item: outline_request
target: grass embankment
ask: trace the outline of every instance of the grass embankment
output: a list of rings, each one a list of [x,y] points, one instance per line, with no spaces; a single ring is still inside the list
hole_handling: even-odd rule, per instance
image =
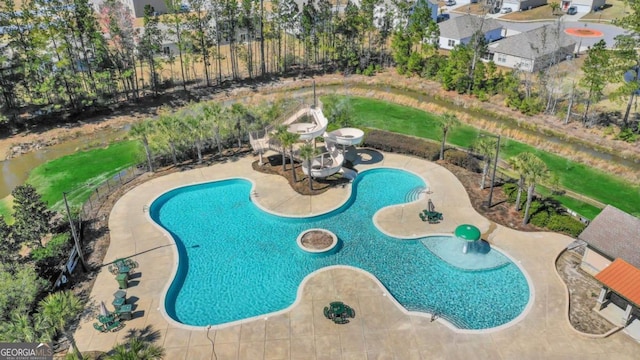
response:
[[[33,185],[46,203],[54,210],[60,211],[64,208],[62,192],[69,192],[67,197],[71,207],[79,206],[87,200],[96,187],[105,180],[116,175],[120,171],[142,160],[143,152],[141,145],[136,141],[125,141],[114,143],[105,148],[100,148],[79,152],[47,162],[33,169],[26,183]],[[10,221],[11,210],[9,200],[5,198],[0,201],[0,214]]]
[[[67,197],[70,204],[78,205],[83,203],[100,183],[128,167],[142,160],[142,148],[138,141],[125,141],[112,144],[105,148],[101,148],[80,152],[50,161],[35,168],[30,174],[27,182],[36,188],[44,201],[54,210],[60,210],[63,205],[63,192],[69,192]]]
[[[504,160],[523,152],[528,151],[534,153],[544,161],[552,173],[559,176],[561,185],[567,189],[594,199],[604,203],[613,205],[627,212],[638,215],[639,211],[637,205],[640,201],[640,188],[618,178],[581,164],[516,141],[502,138],[501,157]],[[442,132],[439,126],[439,116],[408,107],[371,99],[351,97],[351,103],[357,122],[363,126],[381,129],[414,136],[440,141]],[[480,130],[467,125],[459,125],[451,130],[447,138],[447,142],[460,147],[467,148],[477,140]],[[561,203],[587,217],[592,217],[599,213],[599,209],[567,196],[553,196]]]

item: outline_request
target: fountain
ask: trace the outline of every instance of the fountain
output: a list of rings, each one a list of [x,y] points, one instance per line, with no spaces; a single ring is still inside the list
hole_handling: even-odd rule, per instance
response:
[[[476,227],[472,225],[466,224],[462,224],[456,228],[454,233],[457,238],[465,241],[463,248],[463,253],[465,254],[468,252],[470,245],[474,244],[476,241],[480,240],[481,236],[480,230]]]

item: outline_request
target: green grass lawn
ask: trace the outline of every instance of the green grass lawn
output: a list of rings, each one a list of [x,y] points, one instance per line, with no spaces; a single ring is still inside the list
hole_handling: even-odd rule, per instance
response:
[[[544,196],[548,196],[556,200],[560,203],[567,208],[572,210],[576,212],[582,216],[588,219],[592,220],[603,210],[594,206],[581,201],[576,199],[569,196],[563,195],[552,194],[550,190],[542,186],[536,187],[536,192]]]
[[[89,197],[91,193],[100,183],[116,174],[122,170],[143,160],[143,153],[142,146],[136,141],[125,141],[112,144],[108,147],[79,152],[50,161],[35,168],[29,175],[27,182],[35,187],[42,198],[53,210],[61,210],[63,205],[63,192],[69,192],[68,198],[71,206],[80,205]]]
[[[5,221],[5,222],[10,223],[14,222],[13,221],[11,214],[12,214],[11,198],[12,197],[8,196],[6,198],[0,199],[0,215],[4,217]]]
[[[640,187],[634,185],[616,177],[581,164],[547,152],[541,151],[531,146],[509,139],[503,139],[500,154],[500,158],[504,160],[523,152],[528,151],[534,153],[544,161],[552,173],[559,175],[561,185],[568,189],[586,196],[617,207],[636,216],[640,216]],[[351,97],[351,102],[358,124],[364,127],[370,127],[440,141],[441,137],[441,131],[438,125],[438,116],[416,109],[373,99]],[[461,125],[452,129],[447,139],[448,143],[467,149],[477,138],[481,131],[467,125]],[[593,213],[595,209],[588,209],[587,205],[574,200],[573,209],[586,216]]]

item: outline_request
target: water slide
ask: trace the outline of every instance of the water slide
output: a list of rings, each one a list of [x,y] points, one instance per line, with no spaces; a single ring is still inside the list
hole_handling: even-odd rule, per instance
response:
[[[288,126],[288,131],[299,135],[299,139],[303,141],[311,141],[317,137],[322,136],[324,137],[327,152],[318,156],[311,161],[311,176],[315,178],[324,178],[339,172],[345,177],[352,180],[357,176],[357,172],[342,167],[345,160],[346,147],[354,146],[358,144],[362,141],[364,134],[362,130],[354,128],[342,128],[328,133],[326,132],[328,121],[320,108],[315,108],[304,107],[288,118],[283,124]],[[272,144],[272,140],[270,134],[274,128],[268,128],[262,131],[250,133],[250,141],[254,151],[261,152],[267,149],[276,149]],[[295,122],[299,119],[303,118],[305,115],[310,116],[314,122]],[[305,161],[303,162],[302,169],[304,174],[309,175],[309,170]]]
[[[362,140],[364,134],[362,130],[353,128],[344,128],[333,131],[329,133],[325,132],[328,122],[321,109],[311,109],[310,113],[314,118],[316,122],[316,128],[309,129],[308,133],[315,136],[306,137],[310,140],[321,135],[324,137],[327,152],[313,159],[311,163],[311,169],[308,169],[304,162],[302,167],[304,174],[310,175],[315,178],[324,178],[341,171],[345,177],[352,179],[356,176],[355,171],[342,168],[345,158],[345,147],[359,144]],[[342,150],[337,146],[342,146]]]

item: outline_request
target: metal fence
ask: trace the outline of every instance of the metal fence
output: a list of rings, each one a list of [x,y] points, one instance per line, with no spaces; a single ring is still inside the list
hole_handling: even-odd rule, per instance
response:
[[[146,167],[146,163],[141,163],[128,168],[121,171],[114,176],[106,180],[94,188],[89,198],[84,203],[81,208],[79,215],[81,224],[84,221],[90,220],[96,217],[101,206],[106,198],[120,188],[148,171]]]

